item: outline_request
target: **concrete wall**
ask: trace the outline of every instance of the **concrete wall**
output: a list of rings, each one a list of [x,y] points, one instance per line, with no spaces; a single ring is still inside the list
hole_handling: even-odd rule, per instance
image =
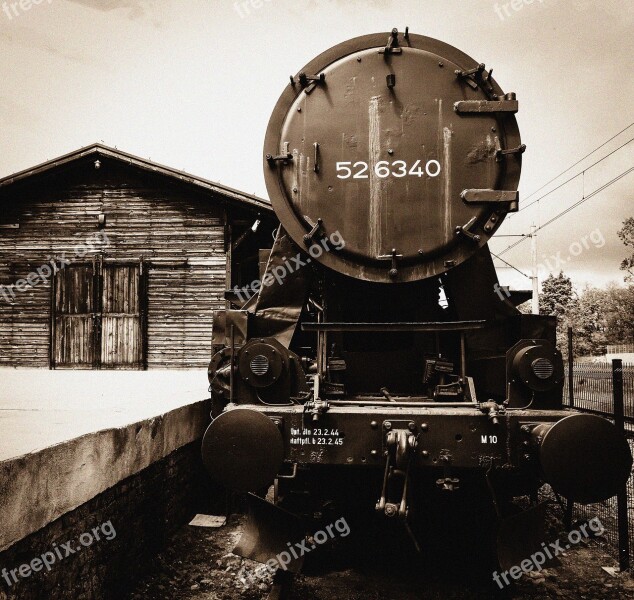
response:
[[[0,462],[0,547],[1,551],[87,502],[96,496],[165,457],[175,450],[201,437],[209,420],[210,401],[202,401],[175,409],[162,415],[145,419],[129,425],[95,432],[44,449],[40,451]]]
[[[150,566],[154,554],[162,549],[169,537],[196,513],[215,510],[208,503],[218,495],[209,482],[202,466],[199,441],[194,441],[117,484],[0,553],[0,570],[5,569],[0,577],[0,600],[122,600],[131,586],[132,582],[144,574]],[[66,547],[73,551],[68,557]],[[41,557],[51,564],[47,567]]]

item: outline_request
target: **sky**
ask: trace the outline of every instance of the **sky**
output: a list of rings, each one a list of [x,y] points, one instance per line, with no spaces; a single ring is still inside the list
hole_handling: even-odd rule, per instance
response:
[[[508,0],[281,0],[75,0],[0,0],[0,178],[96,141],[266,198],[262,167],[263,140],[269,116],[290,75],[326,49],[352,37],[409,26],[410,31],[443,40],[494,68],[494,77],[505,91],[516,91],[520,104],[518,119],[525,150],[520,188],[520,208],[585,170],[583,174],[506,220],[489,247],[523,274],[496,260],[501,283],[516,289],[530,289],[531,245],[528,239],[509,251],[504,248],[529,232],[532,224],[539,226],[604,185],[610,185],[537,233],[536,249],[541,279],[562,268],[579,287],[624,281],[618,264],[628,253],[616,234],[624,219],[634,215],[634,171],[610,183],[634,165],[634,125],[567,172],[562,172],[634,122],[634,2],[624,1]],[[615,151],[593,168],[589,165]],[[555,176],[557,180],[531,195]]]

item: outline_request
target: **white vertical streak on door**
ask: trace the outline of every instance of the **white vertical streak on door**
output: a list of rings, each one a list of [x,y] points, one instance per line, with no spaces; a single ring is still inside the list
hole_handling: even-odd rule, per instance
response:
[[[380,160],[381,153],[380,136],[380,114],[379,107],[380,96],[375,96],[370,99],[369,108],[369,179],[370,185],[369,212],[368,245],[370,250],[370,254],[377,258],[381,253],[381,206],[382,182],[375,172],[376,163]]]
[[[444,230],[445,238],[448,242],[453,236],[451,213],[452,201],[451,192],[451,145],[452,131],[447,127],[443,127],[443,159],[441,168],[443,173],[443,190],[444,212]]]

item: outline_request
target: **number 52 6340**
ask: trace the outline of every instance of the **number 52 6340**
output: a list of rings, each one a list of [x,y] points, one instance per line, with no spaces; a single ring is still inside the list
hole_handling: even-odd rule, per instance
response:
[[[399,178],[410,176],[422,177],[426,175],[430,177],[437,177],[441,171],[441,164],[436,160],[428,160],[423,168],[422,162],[419,158],[412,166],[401,160],[391,161],[378,161],[374,166],[373,170],[375,175],[380,178],[394,177]],[[367,162],[361,161],[354,162],[350,161],[341,161],[336,163],[337,178],[342,179],[369,179],[370,167]]]

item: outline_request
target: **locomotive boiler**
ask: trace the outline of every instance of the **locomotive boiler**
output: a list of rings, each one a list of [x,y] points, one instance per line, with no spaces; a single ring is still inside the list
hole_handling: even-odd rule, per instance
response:
[[[594,502],[613,496],[629,475],[633,461],[627,443],[610,422],[599,417],[562,409],[563,361],[555,342],[555,318],[519,313],[513,294],[499,285],[488,244],[507,214],[519,210],[518,186],[524,149],[517,124],[518,99],[502,90],[488,68],[445,42],[398,30],[351,39],[319,55],[289,80],[272,113],[265,139],[263,165],[267,189],[280,225],[257,280],[229,308],[214,315],[213,354],[208,373],[214,402],[213,420],[203,440],[203,461],[214,479],[233,491],[260,493],[274,483],[274,503],[252,497],[262,527],[277,543],[253,533],[241,546],[242,554],[262,560],[290,540],[279,524],[284,517],[323,514],[325,507],[354,498],[391,520],[405,522],[431,498],[487,494],[503,519],[504,507],[515,496],[532,495],[546,482],[556,493],[575,502]],[[289,509],[275,514],[275,502]]]

